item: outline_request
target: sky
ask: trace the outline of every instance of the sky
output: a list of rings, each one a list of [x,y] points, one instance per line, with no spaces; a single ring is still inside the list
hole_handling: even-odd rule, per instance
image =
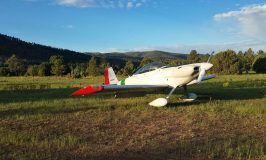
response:
[[[213,51],[217,52],[222,50],[231,49],[237,51],[252,48],[256,51],[261,49],[266,51],[266,0],[0,0],[0,33],[19,38],[26,41],[82,52],[121,52],[136,51],[159,50],[180,53],[189,53],[191,49],[195,49],[201,53],[209,53]]]

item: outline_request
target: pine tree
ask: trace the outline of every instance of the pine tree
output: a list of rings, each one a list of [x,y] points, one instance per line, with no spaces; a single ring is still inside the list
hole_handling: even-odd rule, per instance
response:
[[[198,63],[200,60],[200,58],[196,50],[191,50],[191,51],[187,58],[188,63]]]
[[[49,60],[51,65],[51,73],[54,75],[61,76],[65,74],[66,72],[66,64],[65,66],[63,56],[57,55],[53,55],[55,56],[51,56]]]
[[[98,67],[96,58],[93,56],[92,58],[91,56],[90,62],[89,60],[88,66],[86,70],[86,74],[89,76],[96,76],[100,74],[99,72],[99,68]]]
[[[255,58],[254,52],[250,47],[244,54],[244,56],[246,64],[245,63],[247,71],[250,71],[252,67],[253,62]]]
[[[124,67],[122,73],[123,71],[123,75],[128,75],[126,76],[131,75],[132,75],[132,74],[134,70],[134,63],[133,65],[132,61],[129,60],[129,62],[128,60]]]

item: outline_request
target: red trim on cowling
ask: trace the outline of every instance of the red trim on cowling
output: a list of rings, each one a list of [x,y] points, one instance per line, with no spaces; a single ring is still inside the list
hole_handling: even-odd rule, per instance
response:
[[[104,84],[109,85],[110,84],[109,77],[108,68],[106,68],[104,72]]]
[[[104,89],[104,87],[102,86],[88,86],[83,88],[82,88],[72,93],[71,96],[80,96],[84,95],[91,94],[103,91]]]

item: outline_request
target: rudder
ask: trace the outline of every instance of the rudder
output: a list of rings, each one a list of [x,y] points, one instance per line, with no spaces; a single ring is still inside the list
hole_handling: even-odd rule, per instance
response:
[[[104,83],[105,85],[116,84],[118,83],[118,80],[116,76],[112,67],[108,67],[110,68],[106,68],[104,72]]]

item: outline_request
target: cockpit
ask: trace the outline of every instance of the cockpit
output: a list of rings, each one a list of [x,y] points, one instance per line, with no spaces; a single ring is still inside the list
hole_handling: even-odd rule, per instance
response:
[[[166,65],[160,62],[153,62],[151,63],[150,63],[146,65],[145,65],[141,68],[137,70],[134,74],[134,75],[141,74],[143,73],[152,71],[162,67]]]

